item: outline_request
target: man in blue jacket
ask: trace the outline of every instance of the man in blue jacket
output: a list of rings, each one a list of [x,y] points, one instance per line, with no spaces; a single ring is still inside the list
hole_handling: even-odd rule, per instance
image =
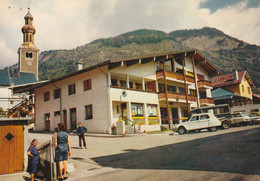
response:
[[[87,132],[87,128],[84,127],[80,121],[78,124],[77,133],[78,137],[79,135],[79,146],[82,150],[82,146],[81,139],[83,140],[83,144],[85,148],[86,149],[87,149],[86,144],[84,133]]]

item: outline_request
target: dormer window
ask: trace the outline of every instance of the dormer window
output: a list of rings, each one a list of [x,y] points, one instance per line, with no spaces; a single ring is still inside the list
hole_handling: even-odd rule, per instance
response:
[[[33,56],[32,52],[26,52],[26,58],[32,58]]]

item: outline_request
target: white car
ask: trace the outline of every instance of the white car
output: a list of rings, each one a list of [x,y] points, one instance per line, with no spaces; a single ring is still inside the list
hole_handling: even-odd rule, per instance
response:
[[[219,127],[221,126],[221,122],[211,113],[201,113],[199,114],[192,114],[188,121],[177,124],[174,126],[173,131],[180,133],[178,134],[183,134],[189,131],[196,130],[208,129],[208,131],[216,131],[218,126]]]

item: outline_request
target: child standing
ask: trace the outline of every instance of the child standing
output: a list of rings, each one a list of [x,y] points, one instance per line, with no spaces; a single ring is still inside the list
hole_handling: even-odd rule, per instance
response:
[[[79,146],[82,150],[82,146],[81,139],[82,139],[84,147],[86,148],[84,149],[87,149],[86,144],[84,133],[87,132],[87,128],[84,127],[80,121],[78,124],[77,133],[78,137],[79,135]]]

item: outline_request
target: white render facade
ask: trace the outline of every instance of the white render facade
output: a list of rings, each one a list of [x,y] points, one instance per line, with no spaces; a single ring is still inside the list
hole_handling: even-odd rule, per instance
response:
[[[200,64],[192,64],[193,59],[191,57],[196,55],[198,52],[193,50],[191,55],[186,52],[174,52],[136,57],[126,59],[110,60],[104,63],[88,68],[83,69],[65,76],[35,86],[29,89],[34,90],[35,102],[35,121],[36,131],[54,131],[59,122],[63,122],[68,131],[75,131],[77,127],[77,123],[81,122],[84,126],[88,128],[88,132],[99,133],[106,133],[111,134],[113,128],[118,120],[124,119],[128,131],[131,132],[134,123],[136,129],[140,132],[161,130],[161,126],[171,126],[177,121],[181,121],[186,115],[190,108],[195,107],[212,104],[211,97],[211,93],[212,85],[199,83],[197,75],[199,74],[201,81],[209,81],[209,69],[201,66],[201,64],[210,63],[204,59]],[[171,57],[172,66],[170,66],[171,72],[163,68],[164,74],[158,65],[162,62],[165,68],[170,57]],[[178,64],[174,56],[182,54],[185,65]],[[58,97],[54,91],[61,90],[61,94]],[[201,90],[204,97],[199,96]],[[212,73],[218,71],[213,68]],[[183,74],[177,72],[181,69]],[[193,75],[193,77],[187,74]]]

